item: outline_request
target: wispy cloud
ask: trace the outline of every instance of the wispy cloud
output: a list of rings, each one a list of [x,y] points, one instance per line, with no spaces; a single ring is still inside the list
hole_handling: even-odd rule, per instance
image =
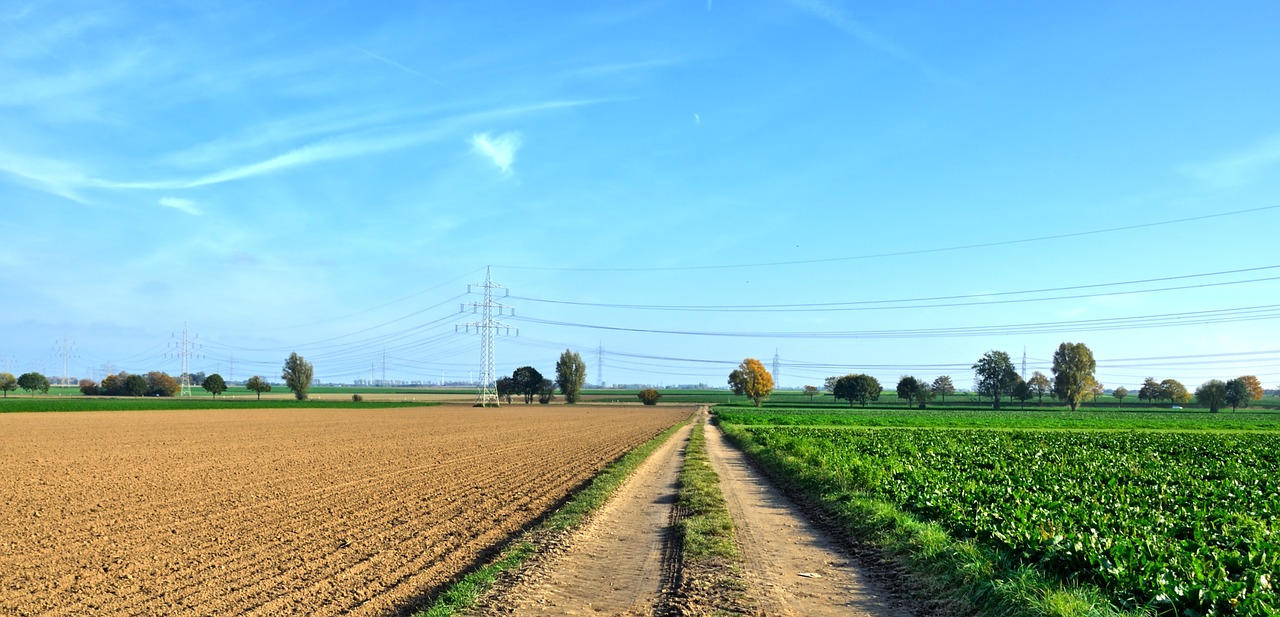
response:
[[[438,85],[443,85],[441,81],[412,68],[363,48],[352,46],[348,47],[363,54],[373,59],[403,71],[421,78]]]
[[[1216,187],[1234,187],[1247,184],[1269,169],[1280,165],[1280,134],[1276,134],[1259,143],[1223,158],[1205,163],[1184,165],[1179,170],[1201,182]]]
[[[181,211],[194,216],[199,216],[203,213],[197,207],[195,203],[191,200],[180,198],[168,197],[164,197],[159,200],[159,205]]]
[[[949,83],[954,81],[895,42],[880,34],[845,12],[843,8],[829,0],[791,0],[792,4],[822,20],[851,36],[866,46],[884,53],[918,70],[931,80],[938,83]]]
[[[495,137],[489,133],[485,133],[473,135],[471,140],[473,151],[489,159],[503,174],[509,174],[517,151],[521,145],[521,139],[519,133],[509,132]]]
[[[66,163],[12,155],[0,150],[0,170],[17,176],[28,185],[82,203],[88,203],[78,192],[85,189],[120,190],[181,190],[213,185],[276,173],[319,163],[394,151],[444,139],[469,125],[546,111],[597,104],[606,100],[567,100],[508,107],[469,113],[438,119],[414,131],[400,125],[391,125],[339,135],[296,148],[285,153],[242,165],[234,165],[202,176],[151,181],[115,180],[89,176]],[[472,137],[473,148],[487,157],[505,173],[509,171],[521,141],[517,133],[506,133],[495,138],[486,133]]]
[[[620,74],[677,65],[678,61],[667,59],[641,61],[598,64],[578,68],[568,71],[566,75],[572,77],[599,78]]]

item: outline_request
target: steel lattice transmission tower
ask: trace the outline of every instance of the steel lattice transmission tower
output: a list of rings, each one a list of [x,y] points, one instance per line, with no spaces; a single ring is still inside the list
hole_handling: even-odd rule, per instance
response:
[[[777,349],[775,349],[775,354],[772,360],[772,366],[773,372],[772,376],[774,381],[775,387],[780,387],[780,357]]]
[[[472,313],[481,315],[480,321],[463,324],[459,327],[468,333],[475,329],[481,336],[481,373],[475,406],[483,407],[500,406],[496,390],[496,382],[494,348],[494,338],[499,330],[509,335],[513,328],[496,320],[494,316],[514,316],[514,311],[509,307],[500,303],[495,300],[495,290],[501,291],[501,297],[505,297],[509,294],[507,288],[492,282],[491,267],[486,267],[486,278],[484,284],[468,285],[468,293],[472,292],[472,287],[480,287],[483,291],[483,301],[478,303],[463,304],[461,309],[464,313],[469,305]]]
[[[194,356],[199,357],[194,351],[198,346],[193,339],[199,336],[190,336],[185,321],[180,339],[170,344],[174,351],[167,355],[171,357],[177,357],[181,359],[180,397],[191,397],[190,359]],[[175,332],[174,338],[178,338]]]
[[[55,351],[62,361],[62,370],[60,384],[64,386],[70,385],[69,372],[69,365],[70,361],[79,358],[74,342],[65,338],[59,341]]]

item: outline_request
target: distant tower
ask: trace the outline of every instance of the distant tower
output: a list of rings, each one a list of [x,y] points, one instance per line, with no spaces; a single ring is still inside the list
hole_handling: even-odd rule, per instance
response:
[[[479,303],[471,303],[472,312],[481,314],[481,321],[467,323],[462,326],[468,333],[473,329],[482,335],[481,374],[475,406],[486,407],[490,406],[499,407],[499,401],[496,391],[496,381],[494,351],[494,337],[498,330],[502,330],[508,335],[512,328],[494,319],[495,315],[502,316],[505,309],[507,315],[514,315],[510,308],[494,300],[494,290],[502,290],[504,298],[507,294],[507,288],[492,282],[491,267],[486,267],[486,278],[484,283],[477,285],[483,289],[483,301]],[[469,305],[463,304],[463,310]],[[472,286],[468,285],[468,293]]]
[[[181,338],[171,344],[171,348],[176,350],[167,355],[171,357],[177,356],[181,361],[180,392],[180,396],[185,397],[191,396],[190,360],[193,356],[200,357],[193,351],[198,348],[193,339],[199,336],[190,336],[185,321]],[[178,338],[175,333],[174,338]]]
[[[772,363],[772,376],[774,381],[775,387],[780,387],[780,357],[777,349],[776,348]]]
[[[78,359],[75,348],[75,343],[65,338],[58,344],[56,351],[62,362],[62,376],[60,382],[62,386],[70,385],[69,372],[69,362],[73,359]]]
[[[603,350],[602,341],[598,343],[597,358],[597,384],[602,388],[604,387],[603,372],[602,373],[603,363]]]
[[[1022,357],[1021,374],[1024,381],[1026,380],[1027,363],[1026,349],[1024,345],[1024,349]]]

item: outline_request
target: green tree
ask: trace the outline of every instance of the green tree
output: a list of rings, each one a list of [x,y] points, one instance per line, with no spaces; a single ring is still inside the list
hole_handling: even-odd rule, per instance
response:
[[[1035,397],[1035,393],[1029,382],[1024,380],[1019,375],[1011,390],[1010,395],[1013,399],[1021,402],[1024,409],[1025,403]]]
[[[224,380],[219,374],[215,373],[207,376],[200,385],[203,388],[211,393],[214,398],[227,390],[227,386]]]
[[[914,376],[902,376],[896,387],[896,394],[900,400],[905,400],[907,407],[910,407],[914,401],[916,392],[918,388],[919,382]]]
[[[1118,404],[1122,404],[1123,400],[1129,393],[1129,392],[1125,387],[1121,386],[1116,388],[1113,392],[1113,396],[1117,399]]]
[[[123,392],[125,396],[140,397],[145,396],[147,392],[148,386],[146,379],[141,375],[130,374],[124,377],[122,384]]]
[[[835,398],[848,400],[852,408],[855,401],[865,407],[868,402],[878,400],[882,390],[880,383],[872,376],[864,374],[850,374],[837,379],[833,391]]]
[[[1043,396],[1052,392],[1052,384],[1048,377],[1039,371],[1035,371],[1030,379],[1026,381],[1031,393],[1037,397],[1039,406],[1043,404]]]
[[[575,404],[579,399],[581,391],[586,381],[587,368],[585,363],[577,352],[572,352],[566,349],[561,355],[556,364],[556,383],[564,395],[567,404]]]
[[[509,404],[512,402],[512,396],[516,393],[513,379],[505,376],[496,380],[495,385],[495,389],[497,397]]]
[[[1076,411],[1083,400],[1093,393],[1096,383],[1094,376],[1096,363],[1091,351],[1084,343],[1071,343],[1063,342],[1054,353],[1052,371],[1054,375],[1053,390],[1059,399],[1067,403],[1072,411]]]
[[[543,377],[537,370],[530,366],[518,367],[513,373],[512,378],[515,393],[523,395],[525,404],[531,404],[534,398],[539,395],[542,387]]]
[[[744,395],[750,398],[756,407],[760,407],[762,399],[769,396],[775,386],[771,375],[759,360],[752,358],[745,358],[739,367],[730,374],[728,382],[735,394]]]
[[[836,382],[839,378],[839,376],[829,376],[824,379],[824,384],[823,389],[829,392],[834,392],[834,387]]]
[[[308,362],[301,356],[294,351],[285,361],[282,371],[282,378],[289,389],[294,393],[296,400],[306,400],[314,375],[314,369],[312,364]]]
[[[555,396],[556,383],[552,380],[548,379],[543,379],[538,392],[538,400],[539,404],[548,404],[554,400]]]
[[[809,402],[812,403],[813,399],[820,391],[816,386],[808,385],[804,385],[803,390],[804,394],[809,398]]]
[[[10,373],[4,372],[0,372],[0,392],[2,392],[4,398],[7,398],[7,393],[16,390],[18,386],[16,377]]]
[[[1253,399],[1249,384],[1240,378],[1227,381],[1224,387],[1224,401],[1232,406],[1233,413],[1239,407],[1248,407],[1249,403]]]
[[[265,392],[270,392],[272,388],[270,383],[259,376],[255,375],[248,379],[245,385],[248,390],[257,393],[257,400],[261,400],[261,394]]]
[[[661,397],[661,393],[657,390],[652,388],[647,388],[639,391],[637,395],[643,404],[649,406],[656,405],[658,401]]]
[[[81,379],[78,384],[81,394],[87,396],[96,396],[99,392],[99,387],[92,379]]]
[[[1138,397],[1140,401],[1145,401],[1149,403],[1154,403],[1164,398],[1165,393],[1160,383],[1156,381],[1153,377],[1148,377],[1144,379],[1143,386],[1139,389]]]
[[[946,375],[938,376],[932,383],[931,388],[932,393],[940,397],[945,404],[945,397],[949,395],[954,394],[955,390],[954,386],[950,377]]]
[[[1160,384],[1164,397],[1174,403],[1188,403],[1191,399],[1191,395],[1181,383],[1173,379],[1164,379]]]
[[[1195,392],[1196,400],[1203,405],[1207,405],[1212,413],[1217,413],[1222,405],[1226,402],[1227,394],[1226,384],[1219,380],[1215,379],[1211,379],[1200,386]]]
[[[918,408],[925,409],[929,400],[933,399],[933,392],[930,383],[924,380],[919,380],[916,385],[913,398]]]
[[[1001,398],[1009,394],[1016,383],[1018,376],[1012,361],[1006,352],[993,350],[983,355],[972,367],[975,372],[975,383],[980,394],[991,396],[993,403],[993,409],[1000,409]]]
[[[35,392],[47,393],[50,388],[50,382],[45,376],[38,372],[29,372],[19,376],[16,381],[17,386],[30,393],[34,398]]]

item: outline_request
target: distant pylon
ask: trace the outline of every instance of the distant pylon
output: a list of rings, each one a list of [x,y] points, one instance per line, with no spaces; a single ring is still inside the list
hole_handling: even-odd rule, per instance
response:
[[[473,328],[481,334],[481,372],[475,406],[483,407],[500,406],[496,390],[496,379],[494,345],[494,337],[498,330],[503,330],[506,335],[512,330],[509,326],[496,320],[495,315],[502,316],[506,310],[508,315],[514,315],[510,308],[494,300],[494,290],[501,290],[504,298],[507,294],[507,288],[492,282],[491,267],[487,266],[485,283],[477,285],[483,289],[483,302],[462,305],[462,312],[470,305],[472,312],[481,314],[481,321],[463,324],[462,328],[469,333]],[[472,286],[468,286],[469,293]]]
[[[604,388],[603,371],[603,348],[602,341],[598,343],[597,358],[597,382],[600,388]]]
[[[779,387],[780,377],[780,357],[777,349],[775,349],[775,353],[772,364],[773,372],[772,376],[774,381],[775,387]]]
[[[1024,381],[1026,380],[1027,364],[1027,360],[1026,349],[1024,345],[1024,349],[1022,357],[1021,374]]]
[[[181,397],[191,397],[190,359],[194,355],[193,351],[197,346],[194,341],[194,337],[190,336],[185,321],[184,323],[181,338],[170,345],[176,350],[168,355],[179,357],[181,361],[180,392]]]

